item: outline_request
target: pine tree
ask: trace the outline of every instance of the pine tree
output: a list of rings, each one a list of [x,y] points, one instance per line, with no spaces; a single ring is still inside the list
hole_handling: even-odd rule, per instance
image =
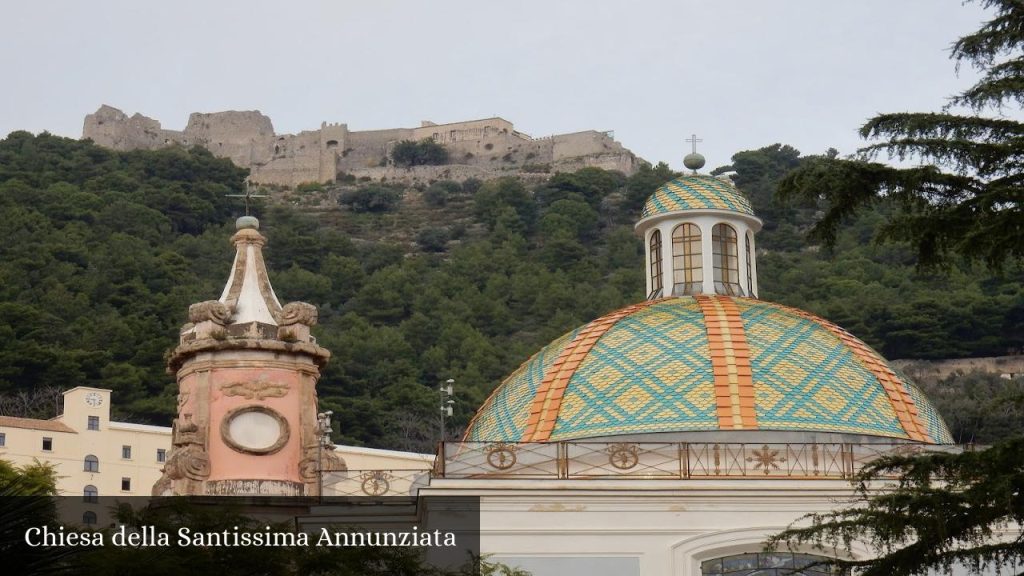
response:
[[[793,528],[775,536],[769,542],[770,549],[798,543],[816,546],[830,556],[853,558],[852,543],[862,543],[872,549],[874,558],[854,560],[837,560],[837,564],[863,576],[904,576],[946,573],[953,565],[976,574],[1024,574],[1024,538],[1021,534],[1024,516],[1024,439],[1016,439],[979,451],[889,457],[867,465],[858,475],[858,504],[832,513],[810,515],[810,526]]]
[[[1024,200],[1024,124],[1012,118],[1024,105],[1024,3],[1019,0],[975,0],[995,12],[994,18],[953,44],[951,55],[958,68],[966,63],[982,73],[976,84],[951,99],[949,104],[939,112],[881,114],[869,120],[860,130],[861,137],[876,141],[859,151],[856,159],[843,159],[830,155],[813,157],[780,184],[782,196],[824,199],[828,205],[824,216],[811,231],[813,237],[832,245],[842,220],[858,211],[884,201],[896,208],[878,236],[882,240],[906,240],[916,248],[920,264],[927,266],[948,262],[955,254],[985,261],[995,268],[1024,255],[1024,214],[1020,203]],[[920,164],[912,167],[893,167],[873,160],[883,155]]]
[[[841,159],[832,154],[808,159],[780,183],[781,195],[827,201],[825,216],[812,228],[812,235],[832,245],[842,222],[857,211],[888,202],[890,216],[880,232],[880,239],[908,241],[916,248],[920,265],[942,265],[957,256],[980,259],[997,268],[1024,255],[1024,123],[1012,119],[1024,104],[1024,0],[977,0],[995,16],[975,32],[956,40],[951,53],[958,66],[966,63],[981,71],[981,79],[956,97],[940,112],[882,114],[871,119],[859,130],[863,137],[877,141],[860,150],[857,159]],[[809,525],[793,527],[769,540],[769,547],[809,543],[840,559],[839,564],[865,576],[924,575],[956,565],[975,573],[1024,573],[1024,439],[1015,439],[977,452],[884,458],[868,466],[857,476],[857,501],[847,508],[808,517]],[[921,163],[913,167],[895,167],[872,161],[881,154]],[[849,560],[857,543],[869,547],[873,557]]]

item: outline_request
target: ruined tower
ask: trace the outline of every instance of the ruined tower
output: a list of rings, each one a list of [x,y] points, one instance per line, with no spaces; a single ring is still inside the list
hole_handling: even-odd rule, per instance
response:
[[[181,329],[179,345],[172,351],[167,368],[178,377],[178,414],[173,427],[173,446],[162,476],[152,491],[157,495],[225,494],[230,495],[316,495],[319,455],[325,467],[337,468],[339,464],[331,453],[318,454],[316,383],[330,352],[317,345],[309,330],[317,321],[317,310],[312,304],[294,302],[281,306],[270,283],[261,250],[266,241],[254,216],[239,217],[232,240],[237,252],[221,298],[190,305],[188,323]]]

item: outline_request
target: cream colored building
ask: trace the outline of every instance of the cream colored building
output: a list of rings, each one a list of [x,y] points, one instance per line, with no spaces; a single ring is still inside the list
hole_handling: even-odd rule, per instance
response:
[[[0,417],[0,459],[19,465],[31,464],[36,460],[55,466],[58,479],[57,487],[61,495],[104,496],[131,496],[148,495],[159,476],[171,446],[171,427],[165,427],[111,421],[111,390],[77,386],[63,394],[63,413],[50,420]]]

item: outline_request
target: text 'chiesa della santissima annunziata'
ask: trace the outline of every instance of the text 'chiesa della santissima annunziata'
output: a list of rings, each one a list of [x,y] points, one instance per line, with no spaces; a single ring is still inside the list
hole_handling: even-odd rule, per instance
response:
[[[406,531],[334,531],[327,528],[311,533],[280,531],[267,526],[262,530],[241,530],[237,527],[217,532],[204,532],[194,531],[187,527],[180,527],[174,532],[164,532],[151,525],[134,528],[121,526],[108,533],[66,531],[63,526],[56,528],[44,526],[28,528],[24,536],[25,543],[33,547],[103,546],[160,547],[174,546],[183,547],[241,547],[260,546],[283,547],[309,546],[326,547],[457,547],[455,535],[451,532],[420,530],[415,526]]]

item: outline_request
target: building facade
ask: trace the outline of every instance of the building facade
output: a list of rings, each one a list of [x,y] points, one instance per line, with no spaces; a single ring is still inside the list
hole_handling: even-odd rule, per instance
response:
[[[84,501],[103,496],[130,496],[149,495],[160,474],[171,448],[171,428],[111,421],[111,390],[78,386],[63,393],[63,412],[57,417],[47,420],[7,417],[0,417],[0,459],[22,466],[38,461],[50,464],[55,468],[59,494],[69,496],[82,496]]]

